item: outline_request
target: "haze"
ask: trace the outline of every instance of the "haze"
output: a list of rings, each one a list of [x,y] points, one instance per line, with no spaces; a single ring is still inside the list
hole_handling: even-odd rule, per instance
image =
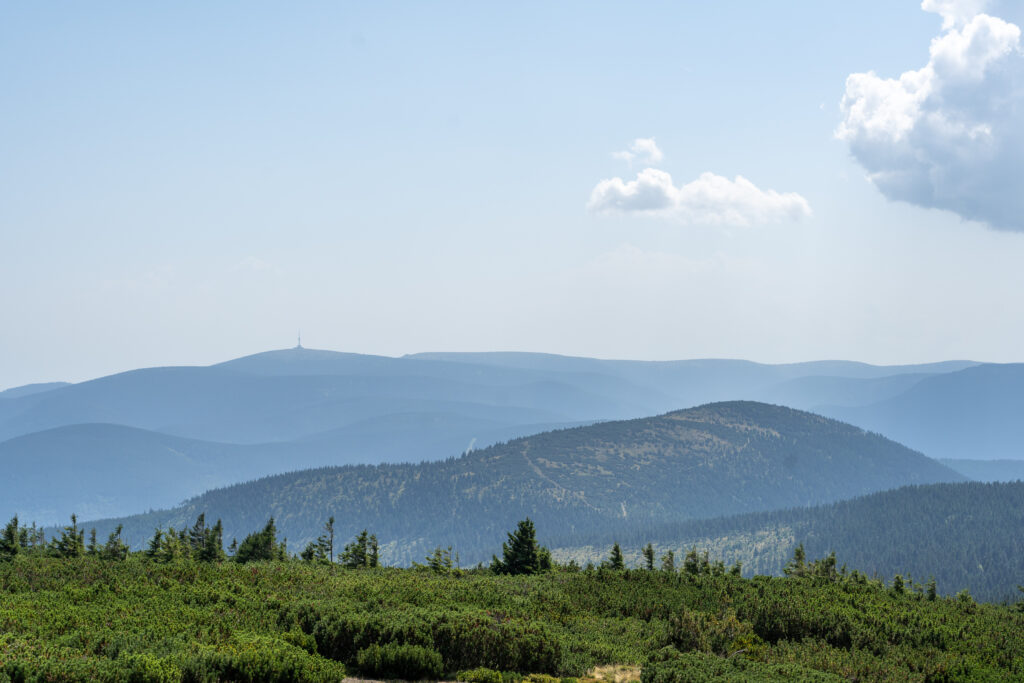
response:
[[[1020,361],[1024,246],[1021,3],[954,0],[851,3],[561,3],[476,4],[354,3],[251,4],[7,3],[0,11],[0,388],[52,380],[75,381],[142,366],[213,363],[260,350],[292,346],[300,328],[307,346],[388,355],[437,350],[521,350],[636,359],[735,357],[770,362],[841,358],[886,364],[945,360]]]

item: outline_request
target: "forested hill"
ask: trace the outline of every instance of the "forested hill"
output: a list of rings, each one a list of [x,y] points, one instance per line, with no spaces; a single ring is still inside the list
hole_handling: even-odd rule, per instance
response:
[[[934,575],[940,592],[951,594],[967,588],[975,598],[989,601],[1018,600],[1017,584],[1024,584],[1024,482],[987,484],[970,482],[906,487],[812,508],[773,511],[726,518],[646,526],[621,522],[587,538],[552,539],[557,558],[581,562],[604,559],[612,542],[619,542],[632,562],[638,562],[640,548],[650,541],[660,555],[671,549],[680,558],[693,545],[730,564],[740,560],[750,573],[780,574],[798,542],[803,544],[808,557],[817,558],[835,551],[840,561],[855,569],[890,580],[898,573],[922,583]]]
[[[380,537],[385,560],[394,564],[419,560],[436,546],[453,545],[464,561],[486,560],[516,521],[530,515],[547,535],[589,534],[619,520],[656,523],[828,502],[909,484],[965,480],[961,475],[892,441],[845,424],[793,409],[751,402],[716,403],[651,418],[604,423],[526,437],[441,462],[401,465],[359,466],[301,471],[211,491],[172,510],[124,519],[127,540],[138,546],[159,526],[191,524],[199,513],[223,519],[227,538],[259,529],[271,514],[295,551],[318,534],[325,519],[334,515],[342,538],[368,527]],[[103,536],[119,520],[95,524]]]

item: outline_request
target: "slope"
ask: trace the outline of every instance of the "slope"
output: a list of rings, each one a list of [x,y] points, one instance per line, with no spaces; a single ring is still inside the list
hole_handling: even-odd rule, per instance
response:
[[[713,404],[651,418],[603,423],[526,437],[441,462],[320,469],[271,477],[209,492],[174,510],[123,520],[132,543],[140,544],[156,525],[186,525],[201,512],[224,519],[227,534],[245,534],[273,515],[295,549],[317,535],[328,515],[336,517],[342,538],[367,527],[379,534],[389,561],[402,563],[417,560],[436,545],[454,543],[464,560],[483,560],[516,521],[528,515],[551,533],[589,533],[619,519],[653,523],[832,501],[905,484],[964,480],[962,476],[896,443],[842,423],[787,408],[749,402]],[[105,530],[117,522],[111,520],[97,526]]]
[[[889,580],[897,573],[921,583],[934,576],[941,592],[952,594],[966,588],[977,598],[991,601],[1018,600],[1016,587],[1024,576],[1024,482],[990,484],[967,482],[905,487],[811,508],[782,510],[714,519],[650,525],[619,523],[587,537],[576,536],[550,539],[557,557],[582,563],[604,559],[613,541],[621,543],[628,558],[637,563],[641,546],[651,541],[660,555],[672,549],[679,563],[692,545],[729,564],[740,560],[749,573],[781,574],[797,543],[803,543],[809,558],[820,558],[835,550],[840,563]]]
[[[864,406],[846,407],[822,407],[821,412],[878,432],[936,458],[963,459],[1024,459],[1024,420],[1019,419],[1024,413],[1024,364],[987,364],[924,379],[905,392],[891,398]]]
[[[992,460],[944,459],[939,462],[974,481],[987,482],[1003,482],[1024,481],[1024,459],[1018,460]]]
[[[105,424],[70,425],[25,435],[0,443],[0,498],[7,512],[44,524],[63,524],[73,512],[82,517],[105,517],[131,514],[140,510],[173,506],[204,491],[267,475],[330,465],[440,459],[464,451],[471,446],[481,446],[564,425],[543,424],[514,426],[483,419],[462,418],[444,413],[409,413],[373,418],[293,442],[238,445],[182,438],[136,428]]]

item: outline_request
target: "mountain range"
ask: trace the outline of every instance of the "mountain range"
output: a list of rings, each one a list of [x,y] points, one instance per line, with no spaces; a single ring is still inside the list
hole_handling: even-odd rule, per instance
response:
[[[444,461],[323,468],[272,476],[207,492],[173,509],[94,523],[102,537],[120,523],[129,542],[140,547],[158,526],[184,528],[203,512],[208,519],[222,518],[226,535],[239,537],[262,526],[271,515],[295,551],[317,536],[328,517],[335,517],[337,533],[344,539],[367,527],[379,536],[385,561],[402,564],[420,560],[435,547],[452,544],[467,562],[485,561],[517,521],[529,515],[548,535],[587,534],[623,522],[650,524],[824,503],[909,484],[966,481],[964,477],[933,460],[878,435],[810,413],[754,402],[726,402],[645,418],[551,431],[498,444]]]
[[[835,417],[892,437],[930,455],[957,458],[1013,457],[1019,430],[1014,420],[986,418],[986,410],[1003,418],[1024,400],[1015,380],[1021,366],[978,365],[969,361],[882,367],[838,360],[769,366],[740,360],[618,361],[523,353],[427,353],[395,358],[296,348],[257,354],[211,366],[140,369],[76,384],[31,385],[0,392],[0,466],[17,475],[0,482],[0,497],[25,518],[53,524],[75,511],[93,516],[115,516],[172,505],[211,488],[257,477],[312,467],[439,460],[502,441],[555,428],[640,417],[720,400],[747,399],[782,404]],[[46,485],[34,480],[44,470]]]

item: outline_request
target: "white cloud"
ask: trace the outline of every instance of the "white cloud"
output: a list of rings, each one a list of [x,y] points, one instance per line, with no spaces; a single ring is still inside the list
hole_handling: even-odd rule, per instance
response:
[[[906,201],[923,207],[947,209],[965,218],[981,221],[998,228],[1024,230],[1024,57],[1020,46],[1021,30],[1016,24],[980,12],[990,4],[984,0],[923,0],[922,9],[943,16],[943,33],[931,41],[929,62],[919,70],[906,71],[897,78],[881,78],[873,72],[850,74],[841,106],[844,118],[835,135],[848,143],[853,156],[867,169],[869,178],[888,199]]]
[[[762,190],[740,175],[733,180],[708,172],[691,182],[676,188],[669,173],[656,169],[648,168],[638,173],[636,180],[626,181],[618,177],[600,181],[591,193],[588,209],[596,213],[634,213],[671,219],[686,223],[745,225],[803,218],[811,213],[808,202],[800,194]]]
[[[922,0],[921,7],[924,11],[936,13],[943,17],[943,29],[947,30],[965,23],[975,16],[985,11],[989,3],[988,0]]]
[[[654,138],[638,138],[633,141],[628,150],[621,151],[613,153],[612,157],[625,161],[632,166],[634,160],[644,164],[658,164],[663,158],[663,154],[656,144]]]

